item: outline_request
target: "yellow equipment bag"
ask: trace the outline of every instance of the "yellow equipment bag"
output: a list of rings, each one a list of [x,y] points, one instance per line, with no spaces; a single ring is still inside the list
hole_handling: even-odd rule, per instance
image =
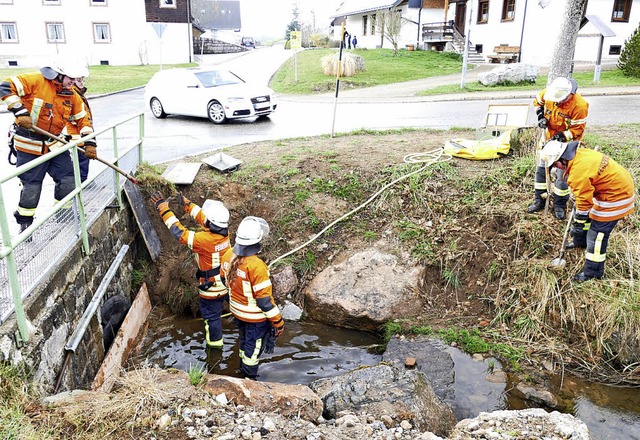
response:
[[[511,130],[507,130],[498,137],[492,137],[488,139],[475,140],[459,139],[453,139],[446,142],[444,146],[444,152],[453,156],[473,160],[487,160],[494,159],[506,156],[510,150],[510,144]]]

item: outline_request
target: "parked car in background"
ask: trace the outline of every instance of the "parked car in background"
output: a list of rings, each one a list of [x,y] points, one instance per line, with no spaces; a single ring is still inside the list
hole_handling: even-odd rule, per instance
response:
[[[255,48],[256,46],[255,40],[251,37],[242,37],[241,41],[241,45],[247,48]]]
[[[152,114],[157,118],[164,118],[171,114],[201,117],[206,117],[215,124],[222,124],[231,119],[254,117],[266,117],[276,110],[277,106],[274,91],[267,87],[248,84],[238,76],[228,70],[212,67],[193,67],[162,70],[154,74],[145,88],[145,102],[149,103]]]

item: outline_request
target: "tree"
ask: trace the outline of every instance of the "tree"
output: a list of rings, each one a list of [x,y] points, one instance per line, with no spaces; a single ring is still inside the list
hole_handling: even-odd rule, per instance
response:
[[[620,55],[617,66],[623,73],[626,76],[640,77],[640,25],[625,43],[625,45]]]
[[[391,10],[385,10],[377,12],[376,16],[376,21],[375,23],[376,29],[381,35],[381,43],[383,43],[385,38],[391,43],[394,55],[396,55],[398,51],[398,43],[402,27],[404,24],[404,20],[399,11]]]
[[[587,0],[568,0],[565,7],[564,18],[561,24],[561,30],[555,46],[548,78],[549,82],[558,77],[569,77],[571,72],[577,37],[586,8]]]
[[[300,13],[297,5],[295,5],[292,11],[292,13],[293,17],[291,21],[288,25],[286,31],[286,41],[290,40],[290,33],[293,31],[298,31],[301,29],[301,25],[299,21],[299,17]]]

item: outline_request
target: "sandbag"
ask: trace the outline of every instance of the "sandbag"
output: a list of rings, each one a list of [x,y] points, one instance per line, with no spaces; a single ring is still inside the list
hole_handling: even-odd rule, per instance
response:
[[[444,146],[444,152],[453,156],[473,160],[487,160],[499,158],[508,155],[510,148],[510,144],[511,130],[507,130],[498,137],[492,137],[488,139],[475,140],[461,139],[453,139],[446,142]]]

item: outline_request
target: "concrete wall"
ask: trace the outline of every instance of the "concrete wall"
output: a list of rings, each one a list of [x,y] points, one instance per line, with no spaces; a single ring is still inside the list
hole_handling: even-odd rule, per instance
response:
[[[137,257],[137,244],[134,240],[138,228],[128,204],[123,210],[107,209],[89,230],[91,256],[84,256],[79,244],[63,259],[57,271],[25,300],[25,311],[32,328],[29,342],[21,346],[16,345],[14,337],[17,331],[15,316],[8,319],[0,328],[0,360],[7,360],[15,364],[22,363],[32,372],[35,384],[45,393],[53,392],[65,357],[64,347],[76,328],[85,310],[118,252],[124,244],[131,246],[112,281],[100,306],[109,298],[117,294],[131,299],[131,276],[133,264]],[[59,390],[85,388],[90,386],[102,362],[105,352],[103,345],[99,307],[75,353],[71,357]]]
[[[247,51],[247,49],[239,45],[215,39],[201,38],[194,38],[193,42],[194,52],[195,55],[206,54],[213,54],[234,53]]]

